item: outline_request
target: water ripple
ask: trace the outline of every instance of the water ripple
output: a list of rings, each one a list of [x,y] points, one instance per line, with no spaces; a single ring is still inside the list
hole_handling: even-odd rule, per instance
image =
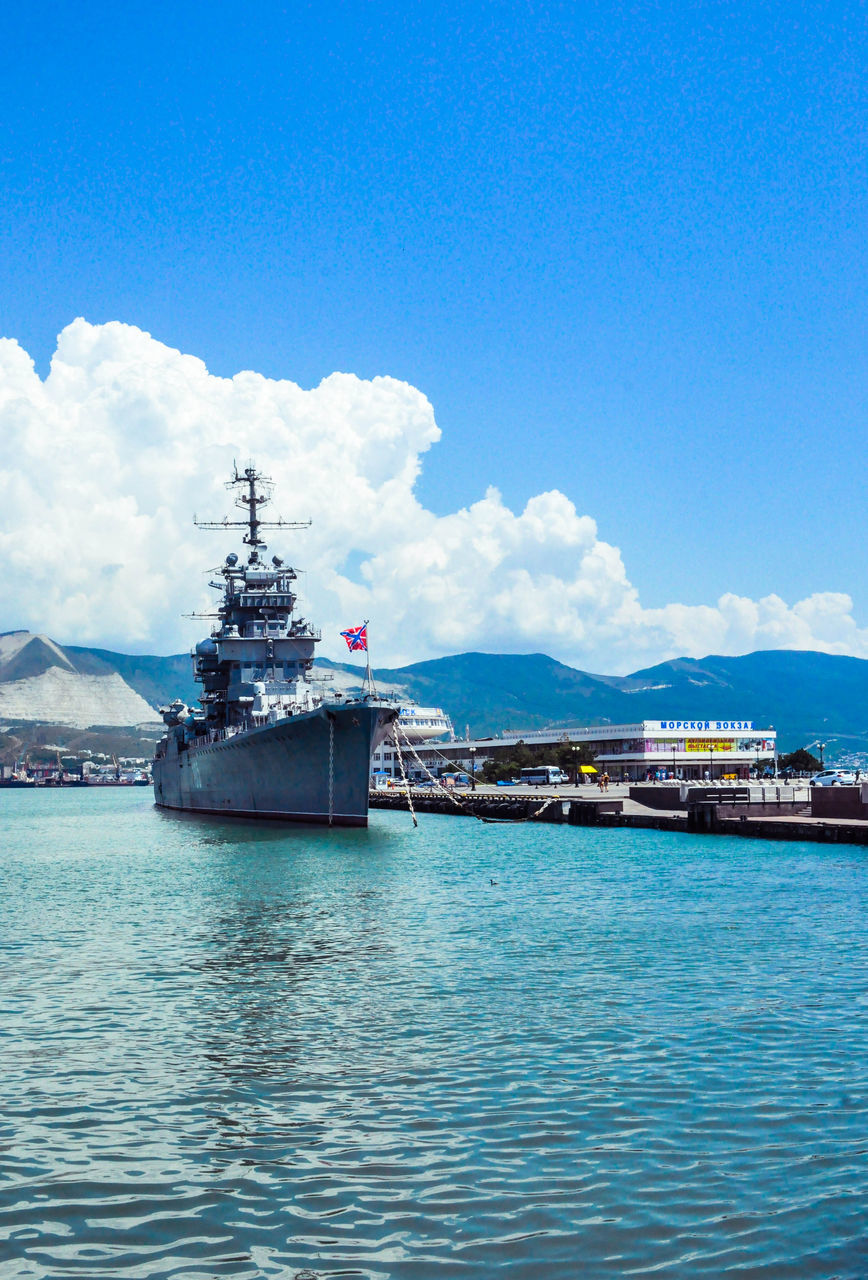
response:
[[[154,812],[145,793],[1,794],[4,892],[0,914],[0,986],[4,1103],[0,1116],[0,1277],[383,1278],[618,1276],[820,1278],[868,1276],[865,1209],[868,1172],[868,856],[861,851],[636,832],[474,825],[429,816],[415,833],[400,815],[376,815],[368,832],[291,831],[175,820]]]

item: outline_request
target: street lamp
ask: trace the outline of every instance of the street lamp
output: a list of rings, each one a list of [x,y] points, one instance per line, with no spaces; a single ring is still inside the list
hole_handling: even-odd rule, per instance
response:
[[[573,761],[573,785],[578,787],[578,746],[574,743],[570,743]]]
[[[710,780],[712,783],[714,779],[713,774],[713,760],[714,746],[713,742],[709,742],[710,766]]]
[[[476,746],[471,746],[469,749],[471,760],[471,787],[474,792],[476,789],[475,766]]]

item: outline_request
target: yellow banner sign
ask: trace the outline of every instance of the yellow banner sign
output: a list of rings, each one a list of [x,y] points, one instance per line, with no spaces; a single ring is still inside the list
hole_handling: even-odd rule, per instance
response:
[[[685,751],[690,752],[708,754],[711,752],[731,752],[734,748],[734,740],[709,740],[687,739],[685,743]]]

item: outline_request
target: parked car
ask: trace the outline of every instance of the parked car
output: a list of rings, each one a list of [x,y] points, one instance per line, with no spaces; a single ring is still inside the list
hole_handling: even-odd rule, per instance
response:
[[[827,769],[810,778],[810,786],[855,785],[857,781],[855,772],[844,769]]]

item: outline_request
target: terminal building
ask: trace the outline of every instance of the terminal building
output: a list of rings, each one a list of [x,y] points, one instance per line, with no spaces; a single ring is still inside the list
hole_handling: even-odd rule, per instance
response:
[[[593,753],[597,772],[606,772],[613,781],[640,781],[672,778],[690,780],[730,778],[745,779],[772,759],[777,770],[776,732],[744,719],[716,720],[666,720],[648,720],[626,725],[601,725],[584,728],[547,728],[505,733],[497,737],[433,742],[416,738],[415,752],[432,774],[450,769],[477,774],[485,761],[506,757],[520,741],[529,746],[552,747],[552,751],[575,746],[574,760],[578,762],[578,747],[585,746]],[[401,775],[396,760],[383,759],[379,768],[394,778]],[[404,759],[408,775],[416,773],[415,761]],[[394,748],[385,747],[385,755],[394,754]]]

